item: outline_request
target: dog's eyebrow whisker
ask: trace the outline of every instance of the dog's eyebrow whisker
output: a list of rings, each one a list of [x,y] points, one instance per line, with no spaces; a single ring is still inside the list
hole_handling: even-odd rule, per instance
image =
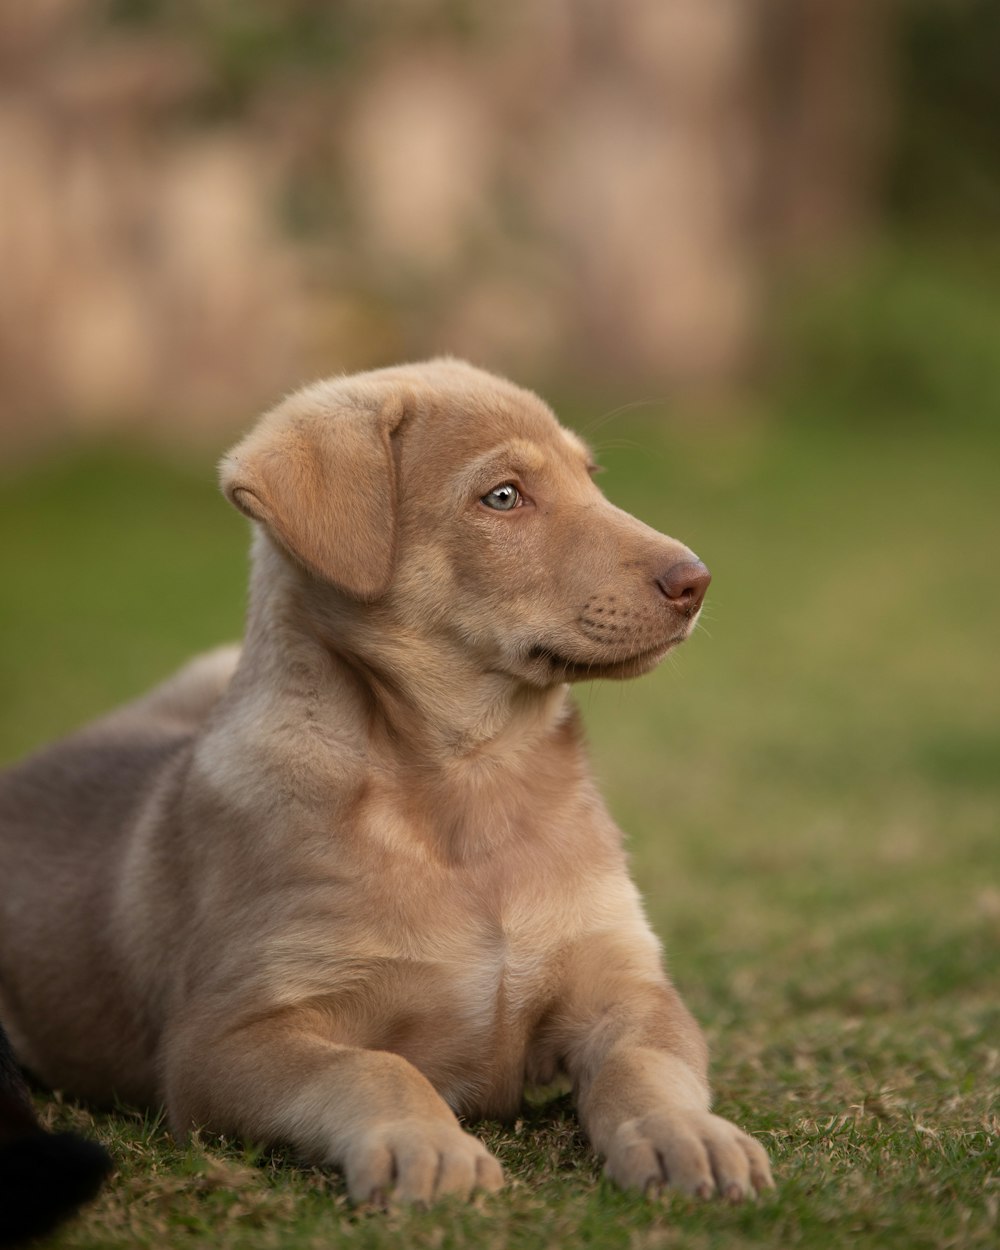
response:
[[[628,412],[637,410],[642,408],[663,405],[668,402],[665,396],[655,398],[641,399],[627,402],[594,418],[583,427],[583,433],[589,437],[591,433],[602,428],[606,424]]]

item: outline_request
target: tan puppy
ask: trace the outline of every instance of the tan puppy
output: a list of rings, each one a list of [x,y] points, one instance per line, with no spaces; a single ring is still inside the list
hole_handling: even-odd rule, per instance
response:
[[[500,1165],[455,1117],[513,1116],[526,1083],[571,1077],[583,1125],[620,1185],[741,1197],[772,1183],[764,1149],[710,1110],[704,1040],[665,974],[612,822],[589,774],[568,681],[644,673],[691,632],[710,575],[690,551],[610,505],[592,482],[587,448],[534,395],[455,360],[441,360],[318,383],[282,402],[222,463],[225,495],[257,523],[245,647],[201,657],[161,688],[6,773],[0,784],[0,1011],[22,1061],[44,1081],[84,1096],[165,1104],[175,1132],[197,1126],[295,1146],[306,1158],[343,1167],[353,1199],[425,1200],[502,1184]]]

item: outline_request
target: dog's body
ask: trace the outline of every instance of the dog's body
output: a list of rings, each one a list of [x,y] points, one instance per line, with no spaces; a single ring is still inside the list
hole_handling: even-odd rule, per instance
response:
[[[532,394],[456,361],[438,361],[319,384],[295,395],[266,418],[222,465],[225,494],[258,523],[245,646],[202,657],[153,693],[10,771],[0,784],[0,1008],[22,1061],[45,1081],[90,1097],[164,1103],[176,1131],[196,1125],[294,1145],[307,1157],[344,1166],[352,1196],[421,1199],[500,1184],[500,1167],[454,1117],[514,1114],[526,1083],[570,1075],[585,1128],[619,1183],[741,1195],[771,1183],[762,1148],[710,1111],[702,1036],[668,981],[626,867],[620,837],[589,776],[567,680],[645,672],[691,630],[709,576],[690,551],[607,504],[589,478],[587,449]]]

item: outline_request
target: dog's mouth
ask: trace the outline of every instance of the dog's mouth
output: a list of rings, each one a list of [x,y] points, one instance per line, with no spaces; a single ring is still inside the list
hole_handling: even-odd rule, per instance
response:
[[[542,644],[533,645],[527,655],[531,661],[542,662],[549,668],[553,675],[564,681],[581,681],[604,678],[625,678],[649,671],[672,649],[684,641],[687,636],[686,632],[677,635],[654,647],[639,650],[613,660],[584,660],[574,659]]]

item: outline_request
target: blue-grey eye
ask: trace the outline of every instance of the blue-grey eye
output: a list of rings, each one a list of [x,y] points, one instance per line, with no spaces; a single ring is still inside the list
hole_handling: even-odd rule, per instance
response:
[[[520,497],[518,490],[513,484],[507,483],[494,488],[480,499],[486,506],[496,510],[504,511],[512,509],[518,504]]]

